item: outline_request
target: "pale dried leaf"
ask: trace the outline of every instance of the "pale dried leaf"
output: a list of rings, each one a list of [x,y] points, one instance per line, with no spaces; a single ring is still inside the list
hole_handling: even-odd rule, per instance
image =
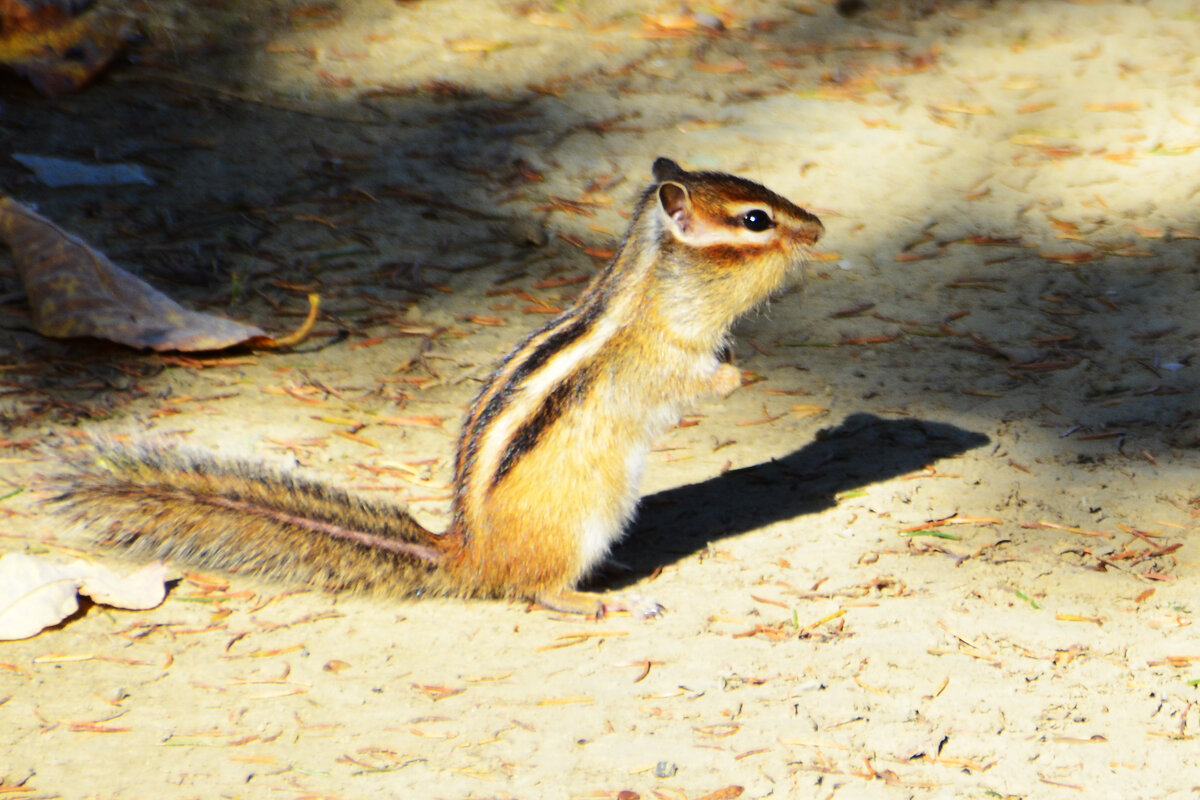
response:
[[[153,185],[153,180],[148,177],[140,165],[119,163],[115,164],[86,164],[78,161],[30,154],[13,153],[10,157],[33,172],[39,181],[48,186],[56,188],[66,186],[106,186],[130,184]]]
[[[22,554],[9,554],[0,559],[0,640],[10,640],[27,638],[73,614],[78,606],[77,595],[78,579],[63,573],[62,567]]]
[[[22,554],[13,553],[0,558],[0,640],[27,638],[71,615],[78,607],[77,594],[82,593],[91,597],[95,602],[122,608],[137,609],[153,608],[161,603],[165,596],[165,566],[160,563],[151,564],[128,576],[121,576],[104,566],[82,560],[61,564]]]
[[[79,560],[69,566],[79,570],[81,580],[79,592],[90,597],[94,602],[119,608],[144,610],[158,606],[165,597],[166,566],[160,562],[151,563],[131,574],[122,576],[100,565]]]
[[[0,235],[13,251],[15,268],[28,293],[34,328],[41,334],[54,337],[92,337],[106,339],[133,347],[183,351],[216,350],[268,337],[262,330],[212,315],[189,311],[135,276],[111,263],[104,255],[11,198],[0,198]]]

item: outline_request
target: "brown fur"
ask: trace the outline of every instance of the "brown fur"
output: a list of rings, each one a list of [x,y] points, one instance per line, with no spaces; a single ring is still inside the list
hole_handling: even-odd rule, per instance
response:
[[[621,535],[634,512],[640,468],[651,443],[691,402],[708,393],[726,394],[738,385],[736,370],[723,362],[729,327],[740,316],[785,286],[823,229],[816,217],[756,183],[721,173],[687,171],[663,158],[653,164],[656,182],[643,193],[620,251],[567,311],[520,343],[499,365],[467,412],[455,460],[454,519],[445,535],[430,534],[400,508],[374,503],[245,461],[221,465],[204,456],[102,446],[88,463],[61,478],[60,502],[78,519],[132,552],[335,588],[400,595],[439,594],[537,599],[555,609],[602,614],[599,599],[572,590]],[[770,214],[771,229],[753,232],[741,219],[748,206]]]
[[[446,541],[426,531],[401,509],[347,494],[343,490],[245,461],[217,462],[203,454],[148,447],[129,448],[97,442],[88,459],[58,478],[61,492],[56,499],[75,520],[98,532],[104,544],[121,547],[136,557],[177,559],[192,564],[278,578],[329,588],[402,596],[424,593],[458,593],[440,579],[436,568]]]

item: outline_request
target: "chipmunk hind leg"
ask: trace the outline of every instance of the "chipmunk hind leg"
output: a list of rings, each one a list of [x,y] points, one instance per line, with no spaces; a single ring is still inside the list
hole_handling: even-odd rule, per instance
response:
[[[665,609],[653,599],[637,594],[606,594],[572,590],[540,594],[536,598],[536,603],[551,610],[599,619],[616,612],[626,612],[639,619],[645,619],[657,616]]]
[[[552,610],[598,618],[614,612],[627,612],[639,618],[649,618],[659,614],[663,608],[656,602],[637,593],[600,593],[575,590],[571,588],[591,573],[608,558],[613,543],[621,538],[633,513],[634,502],[631,497],[611,501],[608,506],[589,517],[579,528],[578,537],[577,560],[574,565],[574,573],[568,588],[541,591],[536,597],[538,603]],[[641,459],[629,467],[634,476],[641,472]]]
[[[461,548],[448,553],[444,564],[446,577],[454,584],[472,589],[467,593],[491,597],[529,600],[555,611],[595,618],[603,617],[608,612],[627,610],[639,616],[652,616],[660,608],[652,602],[580,591],[573,588],[607,555],[612,542],[619,537],[624,525],[625,514],[595,514],[595,509],[581,521],[582,513],[568,504],[553,504],[546,498],[531,508],[518,503],[504,504],[495,495],[485,518],[476,518],[470,534],[463,539]],[[527,494],[516,492],[519,497],[528,498]]]
[[[547,591],[538,594],[534,599],[540,605],[550,610],[598,619],[604,617],[606,613],[606,607],[603,596],[595,593],[571,590]]]

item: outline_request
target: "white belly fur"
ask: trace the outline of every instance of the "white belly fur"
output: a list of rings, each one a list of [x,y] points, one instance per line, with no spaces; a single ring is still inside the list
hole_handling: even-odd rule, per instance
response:
[[[678,419],[680,411],[679,404],[671,403],[658,407],[645,422],[646,438],[640,445],[632,448],[627,456],[625,466],[625,491],[619,504],[606,513],[597,513],[583,522],[579,538],[580,544],[581,574],[586,574],[607,556],[613,544],[621,538],[634,515],[639,497],[639,489],[648,451],[653,441]]]

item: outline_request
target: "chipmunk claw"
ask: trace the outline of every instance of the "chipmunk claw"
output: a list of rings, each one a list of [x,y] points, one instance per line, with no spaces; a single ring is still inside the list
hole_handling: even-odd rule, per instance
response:
[[[659,617],[665,612],[665,608],[652,598],[637,593],[620,595],[610,598],[606,598],[604,602],[604,613],[617,612],[626,612],[638,619],[649,619]]]

